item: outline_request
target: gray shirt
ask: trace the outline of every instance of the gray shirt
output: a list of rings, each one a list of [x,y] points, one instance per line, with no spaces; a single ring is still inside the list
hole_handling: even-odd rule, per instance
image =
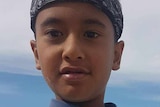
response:
[[[50,107],[79,107],[76,105],[74,105],[70,103],[67,103],[63,101],[55,100],[53,99],[50,104]],[[105,107],[116,107],[116,105],[112,103],[105,103],[105,105],[104,103]]]

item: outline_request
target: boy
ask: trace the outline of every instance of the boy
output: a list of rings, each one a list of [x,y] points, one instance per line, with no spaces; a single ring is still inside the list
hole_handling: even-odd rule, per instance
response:
[[[115,105],[111,103],[103,103],[105,88],[108,80],[110,76],[111,70],[118,70],[120,66],[121,57],[124,45],[123,41],[118,41],[121,35],[123,27],[123,18],[119,1],[117,0],[33,0],[31,8],[31,29],[33,30],[36,40],[31,40],[31,45],[35,58],[36,63],[36,67],[38,70],[42,70],[42,73],[46,81],[55,94],[56,96],[56,100],[52,100],[50,107],[115,107]]]

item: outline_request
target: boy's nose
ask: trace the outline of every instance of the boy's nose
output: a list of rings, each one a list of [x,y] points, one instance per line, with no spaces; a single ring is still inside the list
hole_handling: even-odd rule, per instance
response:
[[[74,61],[72,62],[83,60],[85,58],[85,54],[84,56],[82,45],[80,41],[79,41],[75,38],[68,38],[65,43],[64,46],[62,56],[62,58],[68,61]]]

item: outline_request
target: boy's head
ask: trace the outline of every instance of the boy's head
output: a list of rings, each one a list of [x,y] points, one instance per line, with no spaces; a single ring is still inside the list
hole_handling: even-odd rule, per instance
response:
[[[38,70],[42,70],[43,75],[46,80],[48,84],[54,92],[57,98],[58,99],[71,102],[92,102],[92,101],[96,104],[100,104],[103,100],[106,85],[108,81],[110,74],[111,70],[118,70],[120,66],[121,57],[124,45],[123,41],[117,42],[115,44],[115,39],[118,40],[121,35],[123,26],[123,19],[120,6],[118,0],[33,0],[31,10],[31,27],[34,32],[36,36],[36,40],[31,40],[31,46],[35,57],[36,63],[36,67]]]

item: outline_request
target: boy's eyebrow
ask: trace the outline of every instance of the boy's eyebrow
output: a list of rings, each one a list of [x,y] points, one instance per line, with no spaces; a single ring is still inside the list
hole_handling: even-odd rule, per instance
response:
[[[97,25],[103,28],[106,28],[105,24],[104,24],[100,21],[96,19],[88,19],[84,21],[85,24],[92,25],[96,25],[97,27]]]
[[[43,22],[42,22],[41,26],[43,27],[55,24],[59,24],[64,22],[60,19],[51,17],[52,18],[48,18]],[[85,19],[83,22],[84,24],[89,25],[94,25],[99,26],[103,28],[106,28],[105,24],[102,24],[104,23],[96,19]]]
[[[51,25],[56,24],[62,23],[62,20],[61,20],[57,18],[54,18],[50,17],[52,18],[47,18],[44,22],[43,21],[41,25],[42,27]]]

